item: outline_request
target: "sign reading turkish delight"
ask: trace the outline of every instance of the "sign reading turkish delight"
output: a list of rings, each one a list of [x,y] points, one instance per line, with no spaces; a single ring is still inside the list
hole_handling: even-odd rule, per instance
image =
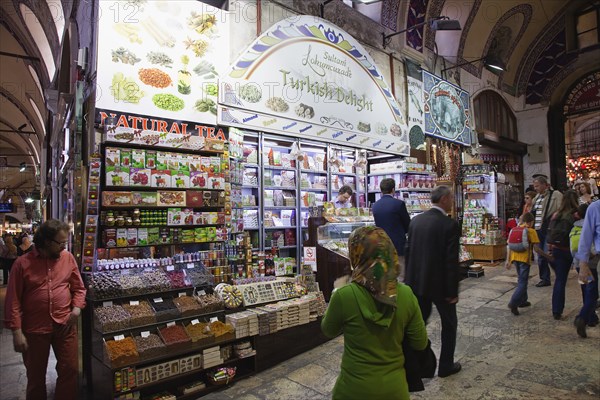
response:
[[[263,130],[403,155],[409,155],[408,132],[402,119],[399,107],[389,87],[375,63],[365,49],[347,33],[329,22],[313,16],[299,16],[280,21],[257,39],[238,59],[221,79],[219,91],[219,123],[238,127],[252,127]]]

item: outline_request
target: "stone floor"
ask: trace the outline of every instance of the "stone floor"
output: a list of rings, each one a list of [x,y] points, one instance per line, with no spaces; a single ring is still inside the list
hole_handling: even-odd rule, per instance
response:
[[[462,363],[463,369],[459,374],[444,379],[436,378],[426,381],[426,391],[412,394],[412,399],[463,399],[467,400],[504,399],[600,399],[600,327],[588,328],[588,339],[578,338],[572,323],[581,303],[581,299],[576,277],[572,270],[568,281],[566,308],[561,321],[555,321],[552,317],[550,303],[552,287],[538,288],[534,286],[538,279],[533,275],[530,281],[529,298],[533,307],[522,309],[521,316],[513,316],[507,308],[507,304],[516,284],[516,273],[499,267],[490,267],[485,269],[486,277],[465,279],[461,284],[461,297],[458,305],[459,319],[459,333],[455,358]],[[332,341],[256,375],[239,381],[227,389],[204,396],[202,400],[277,400],[328,399],[338,374],[343,347],[343,339],[339,337]],[[24,400],[25,374],[19,356],[13,352],[10,332],[4,330],[0,337],[0,400]],[[439,355],[440,328],[435,310],[428,325],[428,330],[435,352]],[[50,392],[55,375],[53,359],[49,367],[48,379]],[[4,289],[0,297],[4,300]]]

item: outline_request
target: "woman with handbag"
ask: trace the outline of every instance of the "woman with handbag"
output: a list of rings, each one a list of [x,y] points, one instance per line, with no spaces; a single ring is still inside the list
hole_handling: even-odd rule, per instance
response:
[[[552,256],[553,260],[550,261],[550,265],[554,270],[556,277],[553,290],[552,301],[552,308],[553,318],[557,320],[561,320],[565,302],[565,290],[569,271],[571,267],[573,260],[570,249],[569,235],[575,221],[575,215],[578,210],[578,194],[573,190],[567,190],[564,194],[559,209],[553,214],[549,224],[547,237],[546,239],[548,251]]]
[[[352,271],[351,283],[334,291],[327,310],[321,324],[322,332],[329,337],[334,337],[340,333],[344,334],[344,352],[342,358],[341,371],[333,390],[333,399],[371,399],[400,400],[409,399],[409,390],[405,370],[405,356],[402,348],[404,340],[413,350],[422,351],[428,347],[427,333],[418,302],[409,286],[396,282],[399,271],[398,257],[392,242],[383,229],[370,226],[360,228],[354,231],[349,238],[349,252]]]

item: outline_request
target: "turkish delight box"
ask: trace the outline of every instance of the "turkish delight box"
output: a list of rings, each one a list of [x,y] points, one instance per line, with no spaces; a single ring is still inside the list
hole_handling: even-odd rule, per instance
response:
[[[155,169],[151,171],[151,187],[162,188],[167,188],[171,187],[171,170],[161,170]]]
[[[179,189],[184,189],[190,187],[190,171],[177,170],[179,171],[171,170],[171,187]]]
[[[167,224],[170,225],[183,225],[182,213],[180,208],[169,208],[167,212]]]
[[[201,191],[186,191],[186,204],[188,207],[192,207],[196,208],[203,207],[203,192]]]
[[[161,151],[156,152],[156,169],[159,170],[166,170],[170,169],[169,166],[169,161],[167,160],[171,157],[169,157],[169,153]]]
[[[121,165],[120,160],[120,149],[109,147],[106,148],[105,158],[105,162],[106,166],[119,166]]]
[[[130,175],[130,184],[134,186],[151,187],[151,170],[143,168],[131,168]]]
[[[152,206],[156,206],[157,202],[157,194],[154,192],[133,192],[133,205]]]
[[[106,186],[129,186],[130,182],[130,168],[122,166],[116,165],[118,166],[110,166],[106,165]]]
[[[155,169],[157,164],[156,157],[157,155],[156,151],[150,150],[146,150],[145,155],[145,167],[151,169]]]
[[[133,149],[131,153],[132,163],[132,167],[135,168],[146,168],[146,154],[145,150],[141,149]]]
[[[190,187],[193,188],[206,188],[207,186],[208,178],[208,174],[203,172],[197,171],[193,171],[192,173],[191,171],[190,182]]]
[[[194,225],[194,213],[193,209],[189,208],[185,208],[187,209],[183,209],[181,213],[183,225]]]
[[[120,151],[121,161],[120,159],[121,165],[122,166],[127,167],[131,167],[131,150],[129,149],[121,149]]]

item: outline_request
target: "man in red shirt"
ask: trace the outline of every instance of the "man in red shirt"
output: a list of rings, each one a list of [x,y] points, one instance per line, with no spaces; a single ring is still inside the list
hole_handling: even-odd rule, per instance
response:
[[[34,236],[35,249],[17,259],[13,266],[6,295],[5,310],[5,327],[13,331],[13,345],[16,352],[22,353],[27,372],[27,400],[43,400],[47,399],[46,386],[46,374],[50,347],[51,345],[57,360],[56,368],[58,377],[56,383],[55,398],[61,400],[78,399],[78,348],[77,321],[85,302],[86,291],[74,256],[65,250],[68,241],[69,225],[57,220],[48,220],[40,226]]]

